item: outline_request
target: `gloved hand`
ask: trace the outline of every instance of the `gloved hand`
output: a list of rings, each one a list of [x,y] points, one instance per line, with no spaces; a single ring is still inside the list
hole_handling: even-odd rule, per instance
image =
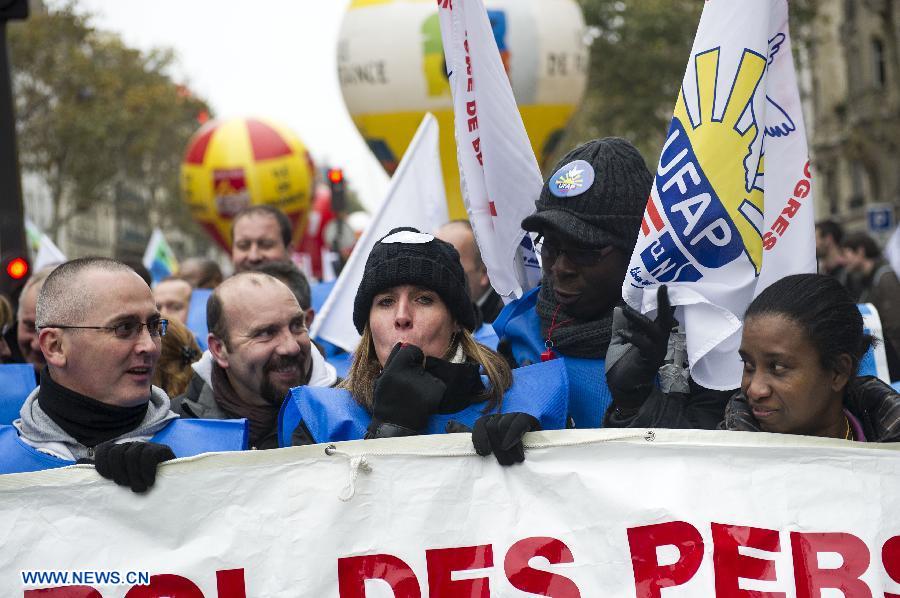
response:
[[[472,438],[476,453],[482,456],[487,456],[493,452],[499,464],[505,466],[524,461],[524,448],[522,440],[525,433],[542,429],[539,422],[533,415],[522,412],[512,412],[503,414],[491,414],[480,417],[475,423]]]
[[[158,464],[176,458],[170,446],[152,442],[128,442],[117,444],[109,440],[97,446],[94,453],[94,462],[97,472],[102,476],[113,481],[119,485],[129,486],[133,492],[140,493],[144,492],[153,485],[155,481]]]
[[[382,373],[375,382],[374,395],[373,423],[368,437],[410,435],[418,433],[425,427],[430,416],[437,412],[446,389],[445,383],[424,370],[425,356],[419,347],[397,343],[392,350],[386,362]],[[380,424],[388,424],[402,429],[389,433],[377,433],[377,429]]]
[[[615,307],[612,325],[613,332],[606,359],[606,372],[607,384],[618,406],[638,407],[650,392],[657,372],[664,362],[668,348],[668,339],[674,323],[674,308],[671,307],[666,286],[662,284],[657,291],[657,315],[655,320],[651,320],[629,306]]]

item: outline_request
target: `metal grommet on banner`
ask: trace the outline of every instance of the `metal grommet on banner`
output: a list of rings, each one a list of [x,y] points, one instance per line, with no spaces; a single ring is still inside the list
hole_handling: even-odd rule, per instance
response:
[[[335,453],[336,449],[337,448],[333,445],[329,445],[325,447],[324,451],[327,456],[331,456]]]
[[[652,430],[648,430],[650,431],[647,431],[644,437],[645,441],[651,442],[655,440],[655,432]]]

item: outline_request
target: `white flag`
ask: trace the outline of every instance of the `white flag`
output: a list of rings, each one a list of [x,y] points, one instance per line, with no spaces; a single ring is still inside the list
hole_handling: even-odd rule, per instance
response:
[[[767,0],[751,2],[708,1],[704,8],[633,256],[623,286],[623,296],[632,306],[644,312],[656,311],[656,286],[667,283],[673,304],[680,306],[676,317],[686,326],[688,355],[694,380],[712,389],[737,388],[741,378],[741,364],[736,352],[740,343],[743,314],[751,300],[773,281],[790,274],[815,271],[813,196],[806,138],[791,50],[786,0]]]
[[[438,127],[436,119],[429,113],[424,118],[393,176],[386,197],[355,246],[320,312],[315,318],[310,336],[323,339],[351,352],[357,347],[360,337],[353,324],[353,306],[356,293],[363,276],[365,263],[374,244],[392,229],[401,226],[412,226],[428,233],[447,222],[448,216],[438,145]]]
[[[42,232],[30,219],[26,219],[25,222],[27,236],[29,245],[32,251],[33,259],[32,270],[36,272],[42,269],[46,266],[66,262],[68,258],[64,254],[46,233]]]
[[[506,300],[519,297],[540,282],[540,267],[530,238],[521,227],[521,221],[535,211],[534,201],[539,197],[543,180],[520,115],[486,10],[481,0],[438,0],[443,45],[453,98],[457,152],[463,198],[493,289]]]

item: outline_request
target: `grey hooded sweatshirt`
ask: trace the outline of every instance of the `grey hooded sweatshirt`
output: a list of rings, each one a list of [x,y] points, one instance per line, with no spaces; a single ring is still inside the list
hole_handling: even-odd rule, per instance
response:
[[[37,399],[40,388],[38,385],[28,397],[20,411],[20,418],[13,422],[22,441],[40,451],[65,460],[76,460],[84,458],[93,458],[93,449],[81,444],[63,430],[41,409]],[[153,386],[147,412],[140,424],[134,430],[112,440],[117,443],[136,441],[148,441],[173,420],[178,417],[170,408],[170,401],[163,389]]]

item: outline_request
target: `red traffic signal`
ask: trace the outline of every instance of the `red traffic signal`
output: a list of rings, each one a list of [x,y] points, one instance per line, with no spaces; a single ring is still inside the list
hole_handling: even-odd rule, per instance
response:
[[[332,168],[328,170],[327,176],[329,181],[333,184],[337,184],[343,182],[343,174],[342,169],[336,168]]]
[[[29,263],[23,258],[19,257],[12,260],[7,264],[6,271],[9,277],[13,280],[22,280],[28,275],[29,269]]]

